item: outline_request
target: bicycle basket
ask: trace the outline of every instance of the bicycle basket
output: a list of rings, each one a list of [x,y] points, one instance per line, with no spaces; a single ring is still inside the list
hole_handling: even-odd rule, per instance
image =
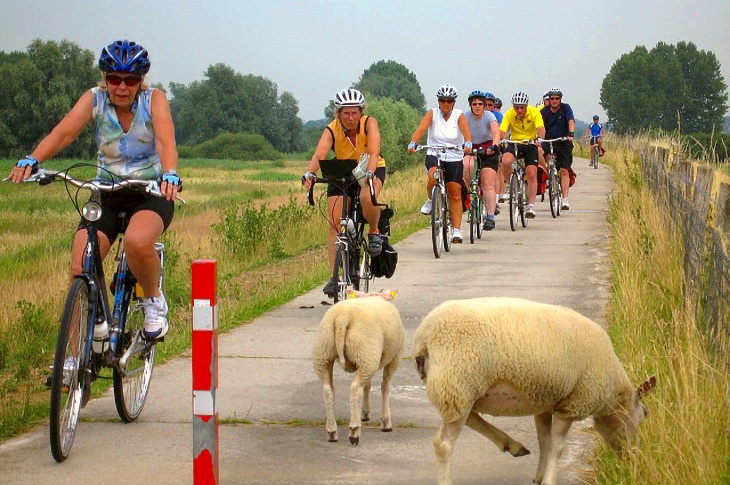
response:
[[[323,177],[327,179],[353,179],[352,170],[357,166],[358,162],[354,160],[347,159],[343,160],[335,159],[325,160],[320,161],[320,169]]]
[[[383,245],[381,253],[378,255],[371,258],[371,272],[374,277],[383,277],[388,278],[392,277],[395,272],[398,260],[398,253],[389,243],[387,237],[383,237]]]

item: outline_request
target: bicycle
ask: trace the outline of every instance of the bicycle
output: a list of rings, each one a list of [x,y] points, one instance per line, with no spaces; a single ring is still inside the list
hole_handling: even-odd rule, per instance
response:
[[[451,212],[449,198],[446,189],[445,174],[443,164],[445,155],[449,151],[454,151],[463,152],[462,148],[457,146],[443,145],[434,146],[424,145],[418,145],[414,151],[418,151],[431,149],[437,152],[437,166],[434,175],[436,183],[431,192],[432,207],[431,216],[431,223],[432,243],[434,255],[437,259],[441,257],[443,251],[449,252],[451,248],[451,244],[453,236],[453,223],[451,219]]]
[[[596,169],[598,169],[599,163],[600,152],[597,139],[600,137],[594,135],[590,135],[591,151],[591,157],[589,163],[589,167]]]
[[[509,183],[510,226],[512,231],[516,231],[519,219],[523,228],[527,227],[528,221],[526,214],[528,203],[528,187],[525,172],[525,167],[524,156],[520,156],[516,149],[515,156],[515,161]],[[536,143],[532,140],[517,140],[505,139],[500,142],[503,145],[509,144],[520,145],[533,145]]]
[[[484,203],[480,180],[481,178],[481,166],[480,161],[482,157],[486,157],[486,148],[478,148],[474,157],[474,170],[470,190],[469,223],[470,221],[470,243],[474,245],[475,239],[482,239],[484,218],[486,217],[486,204]]]
[[[367,250],[368,244],[366,228],[367,222],[362,214],[359,193],[360,186],[351,171],[357,166],[357,160],[340,160],[335,159],[320,161],[320,169],[323,176],[314,178],[307,192],[308,203],[315,206],[313,191],[314,186],[319,183],[330,183],[338,186],[343,194],[342,207],[338,234],[335,243],[337,249],[332,274],[335,284],[335,290],[332,297],[336,303],[347,298],[348,288],[364,292],[369,291],[371,281],[376,279],[371,270],[371,255]],[[372,180],[368,180],[372,205],[382,207],[379,228],[382,237],[386,240],[390,234],[389,218],[394,214],[387,204],[379,204],[376,199]],[[353,198],[348,195],[348,191],[353,185],[357,185]]]
[[[113,295],[113,307],[110,305],[101,257],[96,223],[102,215],[101,192],[113,192],[121,189],[135,187],[152,196],[163,196],[156,181],[127,179],[111,182],[97,179],[86,181],[74,179],[68,172],[79,167],[96,165],[76,164],[63,171],[40,170],[24,181],[47,185],[56,181],[65,181],[67,193],[76,209],[86,222],[88,239],[82,262],[82,274],[75,276],[68,291],[61,319],[52,372],[45,383],[51,389],[50,408],[50,444],[53,457],[58,462],[64,461],[70,454],[81,410],[89,400],[92,382],[99,378],[102,368],[112,368],[115,405],[121,420],[128,423],[138,418],[146,401],[153,370],[157,343],[165,339],[146,339],[143,334],[144,314],[141,306],[142,290],[129,268],[121,236],[118,242],[115,259],[118,263],[109,288]],[[154,247],[161,261],[160,287],[164,292],[164,244],[157,242]],[[90,199],[80,208],[79,196],[82,190],[90,190]],[[120,213],[125,229],[128,222],[126,213]],[[69,189],[69,185],[77,187],[74,195]]]
[[[551,214],[554,219],[560,215],[562,200],[562,190],[560,173],[555,164],[555,160],[553,144],[556,141],[568,141],[568,137],[561,137],[547,140],[539,140],[542,142],[549,143],[550,151],[547,157],[549,165],[548,178],[548,185]]]

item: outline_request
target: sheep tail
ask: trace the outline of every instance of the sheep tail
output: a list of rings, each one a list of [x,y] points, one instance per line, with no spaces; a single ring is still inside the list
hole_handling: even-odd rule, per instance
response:
[[[346,364],[345,351],[345,339],[350,319],[345,315],[341,315],[336,318],[334,327],[335,335],[335,343],[338,359],[341,366],[344,370]]]

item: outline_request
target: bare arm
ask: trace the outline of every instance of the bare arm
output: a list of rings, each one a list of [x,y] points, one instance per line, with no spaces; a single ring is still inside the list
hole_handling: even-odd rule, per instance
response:
[[[367,132],[367,138],[369,158],[367,170],[373,172],[376,170],[378,163],[380,152],[381,138],[379,130],[379,125],[376,119],[369,116],[366,122]]]
[[[493,144],[495,145],[499,145],[502,134],[499,128],[499,124],[496,120],[490,123],[490,128],[492,135]]]
[[[421,138],[431,125],[433,120],[433,111],[429,110],[424,116],[416,130],[414,132],[411,138],[412,142],[418,143]]]
[[[469,126],[465,116],[462,112],[457,121],[460,130],[464,138],[465,142],[471,143],[472,139]],[[465,147],[465,153],[471,153],[471,148]]]
[[[164,93],[160,90],[154,90],[151,94],[151,103],[152,123],[155,135],[155,139],[156,149],[160,157],[163,173],[170,171],[176,171],[178,166],[178,154],[176,148],[176,143],[173,123],[169,103]],[[179,186],[162,181],[160,191],[165,194],[168,200],[175,200]]]

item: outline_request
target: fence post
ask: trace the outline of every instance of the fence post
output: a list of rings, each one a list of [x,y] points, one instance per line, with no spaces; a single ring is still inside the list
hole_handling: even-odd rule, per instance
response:
[[[218,322],[217,299],[217,264],[215,260],[197,260],[192,263],[192,344],[193,442],[193,476],[195,485],[217,485],[219,481],[219,419],[215,404],[215,397],[218,384]]]

